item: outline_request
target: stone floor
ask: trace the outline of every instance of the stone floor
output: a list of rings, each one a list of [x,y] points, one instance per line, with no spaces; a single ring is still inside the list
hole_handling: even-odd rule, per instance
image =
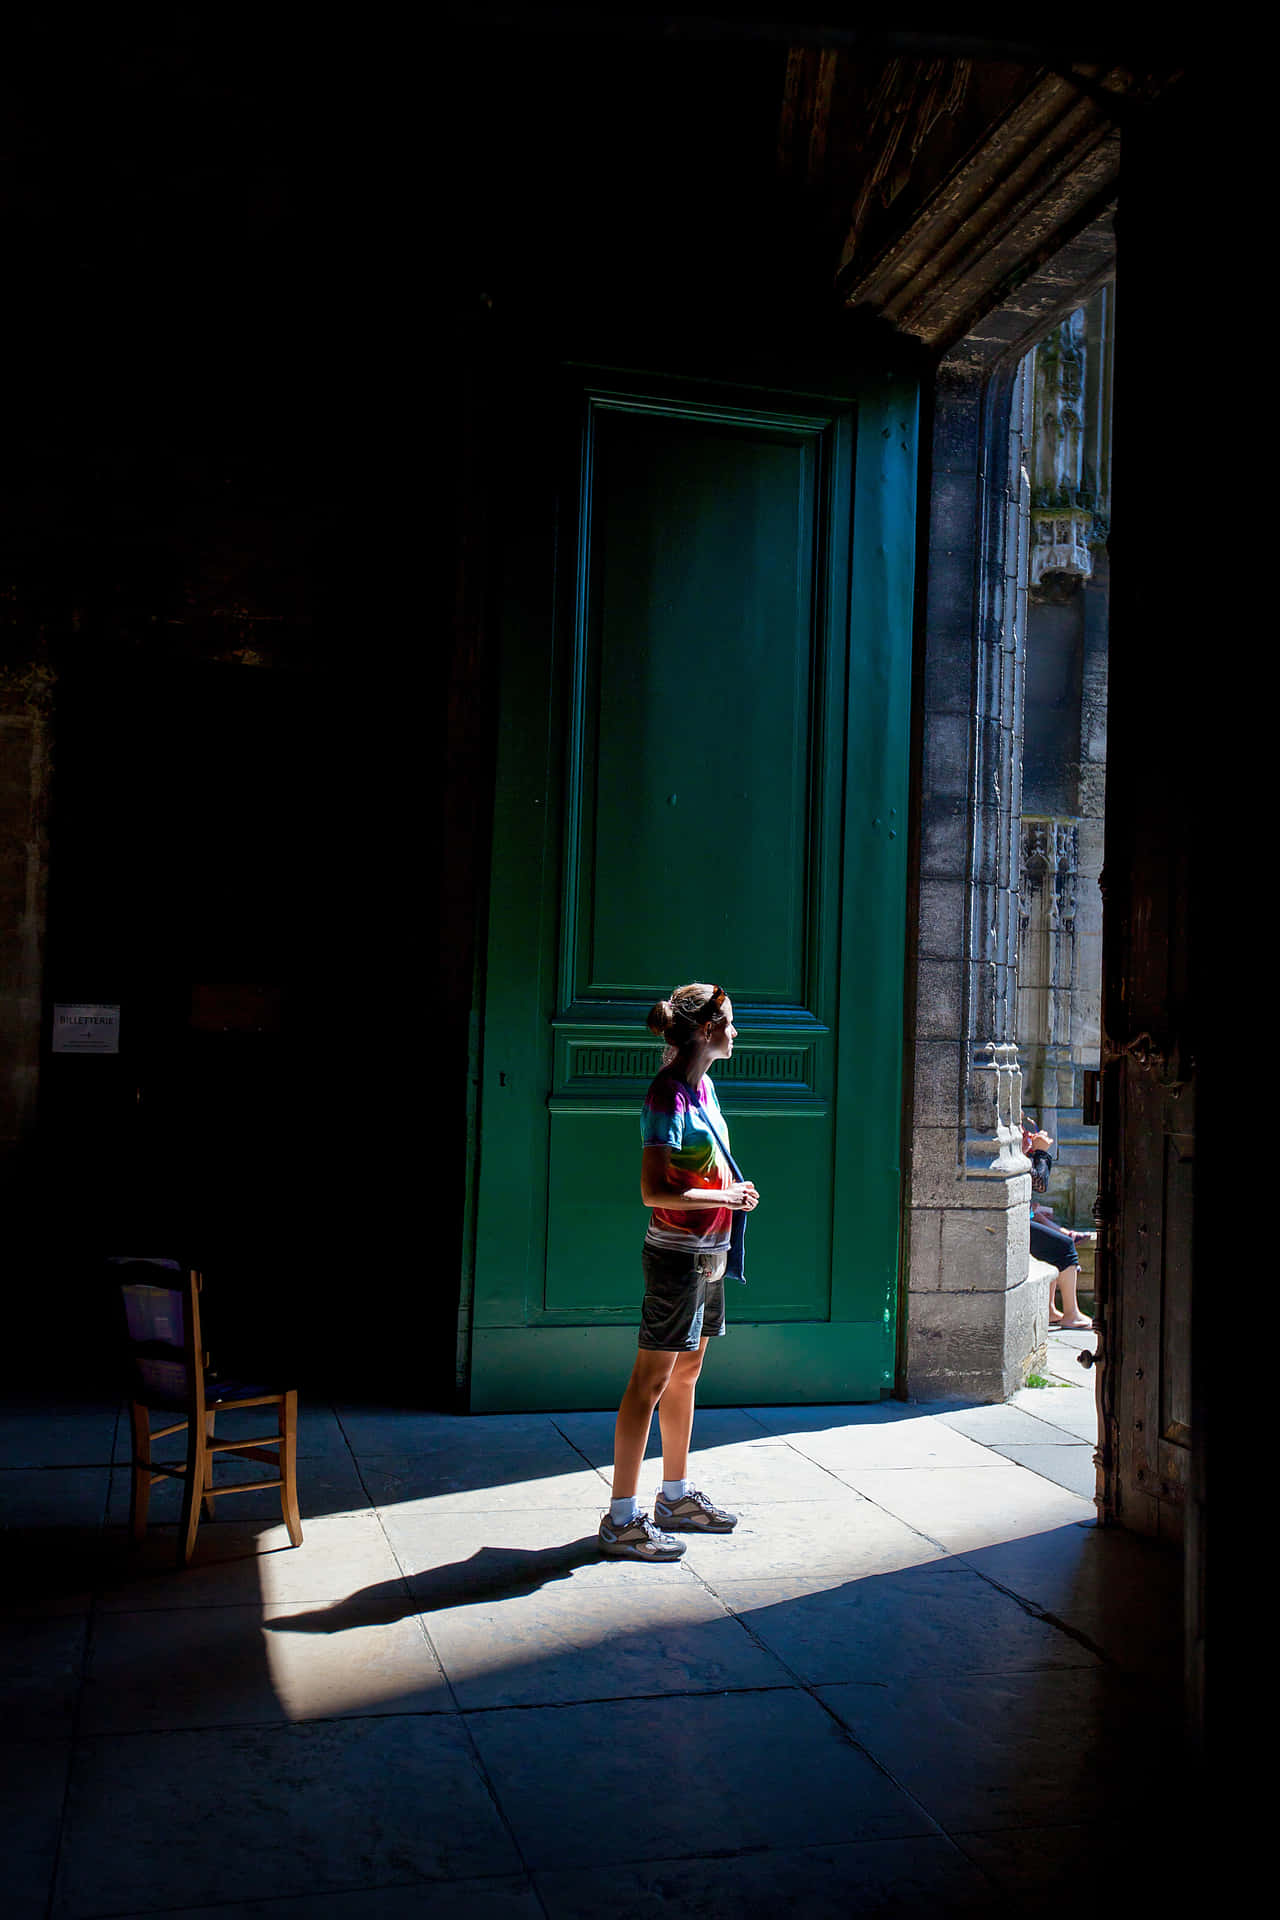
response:
[[[1091,1334],[1051,1336],[1052,1386],[1023,1389],[1010,1404],[728,1409],[698,1415],[694,1477],[743,1516],[733,1536],[692,1540],[685,1561],[665,1567],[601,1561],[594,1546],[613,1434],[608,1412],[473,1418],[320,1405],[303,1409],[299,1473],[306,1542],[291,1550],[267,1494],[233,1496],[201,1530],[192,1567],[174,1571],[168,1488],[141,1556],[124,1548],[126,1430],[114,1407],[12,1407],[0,1415],[0,1509],[7,1562],[0,1728],[4,1909],[10,1920],[154,1914],[272,1920],[579,1920],[579,1916],[1058,1914],[1093,1906],[1100,1863],[1146,1830],[1143,1757],[1177,1739],[1180,1563],[1164,1549],[1092,1525],[1093,1378],[1075,1360]]]

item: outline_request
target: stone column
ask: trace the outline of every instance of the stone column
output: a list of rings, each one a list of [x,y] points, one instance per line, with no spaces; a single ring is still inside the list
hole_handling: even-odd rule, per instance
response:
[[[980,357],[957,355],[939,371],[934,434],[934,476],[927,583],[920,903],[916,946],[915,1065],[909,1222],[906,1376],[911,1397],[965,1396],[988,1401],[1008,1397],[1042,1357],[1047,1329],[1047,1289],[1031,1280],[1029,1252],[1030,1167],[1021,1150],[1021,1078],[1015,1041],[1017,906],[1022,687],[1030,495],[1023,461],[1032,396],[1021,367],[990,379]]]

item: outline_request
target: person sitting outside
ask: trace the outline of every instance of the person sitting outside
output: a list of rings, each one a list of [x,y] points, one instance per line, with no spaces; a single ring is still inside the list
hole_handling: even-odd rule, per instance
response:
[[[1092,1233],[1081,1233],[1059,1227],[1052,1219],[1052,1207],[1032,1201],[1031,1210],[1030,1249],[1033,1256],[1058,1269],[1050,1284],[1049,1325],[1065,1330],[1086,1330],[1092,1327],[1092,1319],[1081,1312],[1078,1300],[1079,1258],[1076,1244],[1096,1238]],[[1033,1184],[1043,1191],[1047,1189],[1047,1175],[1051,1165],[1048,1154],[1054,1140],[1044,1130],[1023,1120],[1023,1151],[1032,1161],[1039,1179],[1033,1173]],[[1056,1305],[1055,1296],[1061,1293],[1061,1309]]]

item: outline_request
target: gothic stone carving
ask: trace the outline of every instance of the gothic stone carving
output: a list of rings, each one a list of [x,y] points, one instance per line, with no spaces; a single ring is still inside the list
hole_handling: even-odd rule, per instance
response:
[[[1092,548],[1106,533],[1097,515],[1094,482],[1085,464],[1085,389],[1087,366],[1086,315],[1079,308],[1042,341],[1035,354],[1035,393],[1031,488],[1033,540],[1030,555],[1030,586],[1039,586],[1048,574],[1059,574],[1084,579],[1092,574]]]

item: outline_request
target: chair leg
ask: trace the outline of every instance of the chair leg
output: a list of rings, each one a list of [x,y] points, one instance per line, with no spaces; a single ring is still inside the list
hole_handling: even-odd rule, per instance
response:
[[[133,1546],[141,1546],[145,1537],[151,1487],[150,1419],[147,1408],[136,1400],[130,1403],[131,1435],[130,1539]]]
[[[193,1416],[188,1423],[188,1440],[182,1510],[177,1539],[177,1564],[184,1568],[191,1560],[203,1502],[206,1471],[209,1460],[204,1424]]]
[[[203,1510],[205,1519],[213,1519],[215,1511],[215,1501],[211,1491],[213,1484],[213,1461],[212,1450],[207,1445],[205,1453],[205,1461],[203,1479]],[[206,1441],[211,1443],[215,1437],[215,1427],[216,1413],[210,1410],[206,1415]]]
[[[281,1436],[280,1450],[281,1492],[283,1516],[293,1547],[301,1546],[303,1538],[297,1495],[296,1480],[297,1397],[296,1390],[291,1390],[283,1395],[278,1407],[278,1429]]]

